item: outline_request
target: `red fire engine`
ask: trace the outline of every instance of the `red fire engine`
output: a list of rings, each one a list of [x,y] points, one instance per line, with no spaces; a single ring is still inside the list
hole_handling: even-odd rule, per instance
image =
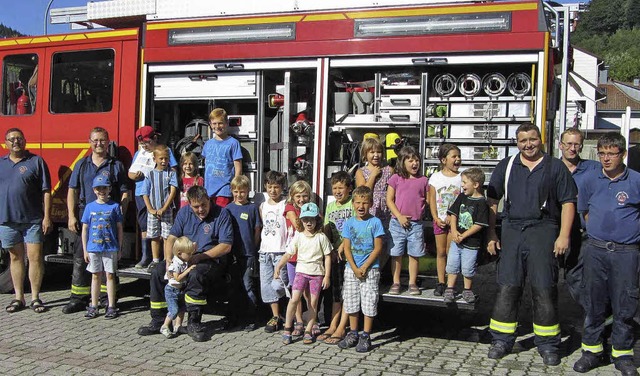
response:
[[[243,171],[251,178],[253,194],[260,192],[264,172],[270,169],[286,172],[290,180],[307,179],[320,201],[330,200],[329,176],[339,170],[351,170],[359,163],[358,144],[365,136],[376,136],[387,142],[387,159],[394,158],[397,145],[408,143],[416,146],[424,157],[425,172],[437,165],[437,146],[448,141],[460,146],[464,166],[482,166],[488,175],[498,161],[515,151],[514,130],[523,120],[537,123],[548,143],[557,95],[552,89],[554,63],[562,55],[556,14],[551,6],[538,0],[477,2],[473,1],[356,0],[348,10],[337,0],[324,1],[242,2],[214,6],[204,0],[90,1],[86,7],[51,10],[52,19],[107,26],[110,30],[0,40],[1,85],[0,98],[0,132],[14,126],[24,130],[30,150],[45,157],[53,177],[54,217],[63,227],[66,223],[66,184],[74,164],[89,152],[88,133],[95,125],[106,128],[115,144],[114,150],[127,165],[136,147],[134,133],[139,126],[151,124],[163,135],[161,141],[178,151],[200,147],[191,142],[194,134],[209,134],[205,119],[212,108],[224,107],[230,115],[232,134],[240,140],[244,150]],[[65,246],[49,247],[50,254]]]

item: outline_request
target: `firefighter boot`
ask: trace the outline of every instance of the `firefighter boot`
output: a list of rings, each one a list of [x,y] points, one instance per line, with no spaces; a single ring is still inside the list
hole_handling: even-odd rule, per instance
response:
[[[622,356],[624,357],[614,358],[614,365],[617,370],[621,372],[621,375],[626,376],[638,376],[637,369],[633,362],[633,356]]]
[[[150,324],[145,326],[140,327],[137,332],[139,336],[145,336],[157,334],[160,334],[160,330],[166,316],[166,309],[153,309],[153,307],[150,311],[151,317],[152,318]]]
[[[499,359],[510,353],[515,342],[517,325],[517,315],[522,292],[522,288],[519,286],[499,285],[498,293],[496,299],[490,323],[490,332],[493,338],[492,345],[488,353],[489,359]]]
[[[542,358],[545,365],[556,366],[560,364],[559,346],[561,341],[561,334],[557,316],[557,290],[555,286],[543,288],[532,286],[533,326],[535,337],[534,341]]]
[[[583,350],[582,355],[580,359],[574,363],[573,370],[579,373],[585,373],[593,369],[594,369],[603,364],[602,353],[591,353],[593,352]]]
[[[204,342],[206,339],[206,332],[205,327],[201,324],[202,316],[202,309],[195,309],[188,312],[188,319],[187,330],[189,335],[194,341],[199,342]]]

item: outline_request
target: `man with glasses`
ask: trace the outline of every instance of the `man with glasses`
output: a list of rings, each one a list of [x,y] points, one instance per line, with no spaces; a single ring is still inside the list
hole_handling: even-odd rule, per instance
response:
[[[500,249],[497,271],[498,291],[490,323],[490,330],[493,340],[487,356],[492,359],[499,359],[510,353],[515,343],[518,313],[526,278],[531,282],[534,340],[544,364],[554,366],[560,363],[559,345],[561,340],[558,316],[558,297],[557,292],[558,260],[569,248],[571,227],[575,210],[577,188],[568,171],[560,161],[542,152],[542,140],[538,127],[530,123],[524,123],[516,129],[517,146],[520,152],[499,162],[492,174],[487,193],[490,211],[487,252],[495,255]],[[502,235],[499,241],[495,231],[497,204],[504,197],[504,209],[502,213]]]
[[[9,153],[0,158],[0,207],[0,246],[10,251],[10,271],[16,296],[6,308],[6,312],[13,313],[25,308],[24,288],[23,283],[25,275],[25,247],[29,265],[28,273],[31,289],[31,309],[37,313],[45,312],[46,308],[39,296],[44,270],[44,264],[42,252],[43,235],[49,233],[52,227],[50,216],[51,211],[50,176],[48,168],[43,159],[26,150],[26,140],[22,131],[17,128],[11,128],[5,134],[5,142]]]
[[[634,338],[633,323],[638,301],[638,278],[640,271],[639,253],[640,249],[640,173],[627,168],[624,163],[626,152],[626,139],[621,135],[613,131],[602,136],[597,143],[598,156],[602,164],[602,168],[589,174],[582,187],[578,199],[578,210],[584,215],[588,238],[582,250],[582,257],[584,265],[583,282],[588,303],[585,308],[585,319],[582,340],[582,356],[574,365],[574,370],[583,373],[599,366],[603,360],[603,333],[609,303],[613,313],[613,323],[611,341],[612,346],[611,353],[615,367],[624,375],[638,375],[633,359],[633,350]]]
[[[112,188],[111,197],[114,201],[119,202],[123,213],[125,213],[129,199],[129,190],[124,167],[122,163],[108,154],[109,142],[109,136],[107,130],[98,126],[91,130],[89,139],[91,150],[91,154],[77,162],[73,167],[73,171],[69,180],[69,187],[67,197],[68,219],[68,228],[72,235],[71,241],[74,247],[74,258],[70,302],[61,309],[66,314],[85,310],[90,296],[91,274],[86,270],[87,264],[84,259],[82,244],[80,237],[81,224],[78,219],[82,217],[86,204],[96,200],[96,196],[92,187],[95,176],[102,175],[108,178]],[[102,285],[100,290],[106,292],[106,286]]]

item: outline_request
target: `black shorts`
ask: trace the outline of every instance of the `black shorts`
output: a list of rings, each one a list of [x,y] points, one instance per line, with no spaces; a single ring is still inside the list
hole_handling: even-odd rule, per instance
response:
[[[136,211],[137,221],[141,232],[147,232],[147,210],[146,205],[144,201],[143,196],[135,196]]]

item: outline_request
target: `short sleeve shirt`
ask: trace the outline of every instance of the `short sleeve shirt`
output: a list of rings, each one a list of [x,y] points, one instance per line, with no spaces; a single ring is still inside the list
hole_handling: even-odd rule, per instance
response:
[[[416,178],[410,178],[406,179],[395,173],[388,181],[388,185],[395,190],[395,204],[401,214],[411,217],[411,220],[417,221],[421,220],[424,212],[428,190],[428,186],[429,182],[427,178],[423,176]]]
[[[129,168],[129,172],[142,172],[146,176],[149,172],[155,168],[155,163],[152,151],[147,151],[142,148],[135,152],[133,159],[131,167]],[[135,189],[134,196],[143,196],[144,179],[135,182]],[[171,168],[177,167],[177,163],[175,158],[173,154],[170,149],[169,154],[169,163]]]
[[[485,198],[481,197],[475,198],[461,193],[456,199],[448,211],[448,213],[457,217],[457,231],[462,234],[474,225],[478,225],[484,227],[488,226],[489,209]],[[462,242],[462,246],[471,249],[480,249],[483,238],[482,230],[468,237]]]
[[[381,220],[377,217],[369,216],[367,219],[359,220],[355,217],[347,219],[343,228],[342,237],[350,240],[351,252],[353,256],[355,264],[359,267],[365,263],[373,251],[375,238],[384,236],[385,235]],[[371,267],[374,268],[379,268],[379,260],[375,260]]]
[[[174,278],[169,278],[169,272],[179,275],[185,271],[188,265],[178,257],[174,256],[170,265],[165,274],[165,280],[168,280],[168,284],[175,288],[181,289],[183,285],[183,282],[179,282]]]
[[[96,200],[97,198],[92,187],[94,178],[100,174],[108,178],[112,188],[111,199],[119,203],[122,194],[129,189],[128,182],[123,164],[119,161],[113,158],[109,157],[98,167],[93,163],[91,154],[76,163],[73,169],[69,182],[69,187],[78,190],[80,200],[84,199],[85,204]],[[114,187],[118,187],[117,191]],[[113,177],[111,174],[113,170]]]
[[[555,194],[550,196],[555,198],[555,202],[548,203],[548,205],[556,205],[571,202],[576,202],[577,188],[575,183],[564,163],[558,159],[545,154],[543,158],[548,159],[547,161],[542,161],[531,171],[521,162],[520,155],[516,154],[513,164],[508,184],[508,193],[509,209],[502,214],[511,220],[533,220],[542,218],[541,205],[545,200],[541,198],[543,191],[543,185],[548,181],[552,182],[549,189],[555,189]],[[487,197],[498,200],[504,196],[506,171],[510,156],[500,161],[494,170],[487,191]],[[547,162],[551,163],[550,172],[552,176],[548,180],[545,175],[545,166]],[[555,220],[560,221],[559,214]]]
[[[311,275],[325,275],[324,260],[324,256],[331,255],[332,247],[328,238],[324,233],[319,232],[311,236],[298,232],[295,235],[292,241],[291,247],[286,250],[291,255],[297,254],[296,272]]]
[[[220,243],[233,244],[233,228],[230,214],[227,210],[211,203],[209,215],[201,220],[194,212],[190,206],[184,207],[179,210],[177,214],[173,225],[170,231],[170,235],[177,237],[186,236],[192,241],[197,243],[198,248],[195,253],[208,251]]]
[[[352,199],[350,198],[346,203],[342,204],[336,201],[334,201],[328,204],[325,211],[324,224],[329,225],[332,234],[331,239],[333,239],[333,247],[338,248],[342,240],[342,231],[346,220],[353,216],[353,210]]]
[[[180,204],[180,208],[189,205],[189,202],[186,194],[189,189],[194,186],[203,186],[204,182],[203,178],[200,176],[193,177],[183,177],[181,181]]]
[[[429,185],[434,187],[436,195],[435,199],[437,215],[441,220],[445,220],[447,215],[447,211],[461,192],[461,175],[459,174],[452,177],[445,176],[440,170],[431,176],[429,180]]]
[[[87,252],[92,252],[96,253],[103,252],[115,252],[119,250],[119,246],[117,234],[117,224],[122,222],[122,216],[120,206],[117,202],[111,200],[106,203],[100,203],[94,201],[86,205],[81,221],[88,226]]]
[[[234,232],[234,238],[233,249],[234,255],[247,257],[256,256],[257,252],[255,241],[255,230],[262,227],[258,207],[251,203],[240,205],[234,202],[230,202],[225,208],[231,213]]]
[[[154,209],[160,209],[166,202],[170,194],[171,187],[178,188],[176,173],[173,169],[167,170],[159,170],[153,169],[145,176],[143,190],[143,195],[148,195],[151,204]]]
[[[593,170],[585,180],[578,197],[578,211],[583,212],[588,212],[588,220],[586,224],[587,233],[590,237],[603,241],[609,241],[624,244],[640,244],[640,173],[627,168],[622,175],[612,181],[600,170]]]
[[[25,157],[16,163],[9,158],[9,154],[0,158],[0,223],[40,223],[44,217],[43,192],[51,189],[50,177],[48,167],[42,158],[27,151]]]
[[[235,170],[234,161],[243,159],[239,141],[230,136],[223,140],[212,138],[207,141],[203,148],[203,155],[205,159],[205,175],[204,179],[206,188],[209,196],[213,196],[232,197],[230,187],[230,183],[235,174]]]

